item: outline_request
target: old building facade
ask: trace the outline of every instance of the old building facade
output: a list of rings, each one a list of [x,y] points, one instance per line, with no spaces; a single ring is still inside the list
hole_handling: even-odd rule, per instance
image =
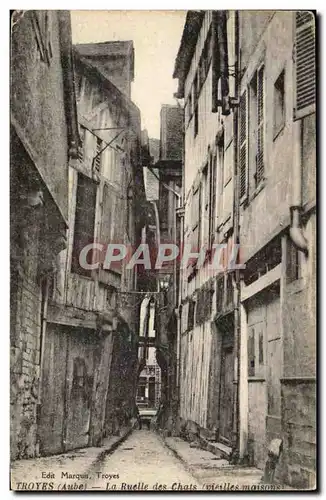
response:
[[[183,184],[184,210],[182,242],[184,248],[187,244],[193,253],[198,253],[202,247],[212,251],[213,244],[230,244],[233,240],[233,197],[234,187],[233,164],[234,153],[233,130],[233,117],[217,106],[218,84],[217,61],[224,56],[218,40],[220,21],[214,12],[189,12],[176,62],[174,77],[179,79],[178,97],[184,98],[184,169]],[[203,430],[209,438],[224,439],[230,445],[233,439],[232,432],[234,321],[233,290],[231,274],[209,270],[207,264],[197,269],[196,260],[189,260],[188,265],[180,268],[180,413],[182,427],[186,426],[192,435]],[[230,35],[229,46],[229,64],[234,64],[234,13],[225,22],[223,35],[226,42],[226,29]],[[234,97],[234,78],[225,78],[230,81],[230,95]]]
[[[56,282],[47,313],[47,332],[45,349],[49,358],[54,357],[53,362],[44,368],[44,402],[40,426],[43,431],[42,442],[46,453],[101,443],[102,438],[112,433],[117,433],[132,415],[136,386],[134,381],[137,367],[138,305],[132,294],[137,288],[136,268],[127,269],[125,260],[120,266],[106,268],[105,253],[110,243],[125,245],[131,249],[139,243],[141,235],[141,210],[143,183],[140,154],[140,112],[130,99],[130,85],[133,78],[133,48],[131,42],[78,45],[74,47],[75,81],[77,96],[78,124],[82,142],[77,159],[69,164],[69,226],[67,250],[60,254]],[[99,253],[94,250],[86,253],[86,262],[92,265],[86,270],[80,259],[81,251],[94,242],[99,246]],[[114,66],[119,54],[129,71],[114,84],[115,76],[121,72]],[[62,367],[62,358],[55,358],[56,349],[64,351],[65,370]],[[53,404],[62,406],[62,412],[54,411]],[[50,380],[56,380],[53,390],[48,388]],[[56,398],[52,391],[60,391],[63,397]],[[135,198],[139,204],[138,215],[135,210]]]
[[[137,287],[137,267],[126,268],[126,260],[116,267],[106,265],[107,250],[111,243],[125,245],[131,252],[139,245],[143,226],[142,204],[145,199],[141,159],[140,112],[130,99],[134,54],[132,42],[78,45],[72,48],[69,13],[38,11],[26,13],[13,30],[12,79],[11,229],[12,263],[11,315],[12,359],[12,447],[13,458],[52,454],[90,445],[99,445],[105,436],[118,433],[132,418],[137,386],[139,311],[139,302],[135,299]]]
[[[240,140],[246,160],[240,167],[244,173],[240,185],[240,242],[246,267],[241,293],[241,334],[243,345],[247,339],[248,442],[247,447],[250,461],[263,468],[266,457],[267,446],[273,438],[282,438],[284,450],[280,467],[282,480],[290,484],[304,487],[313,485],[316,466],[316,403],[315,399],[316,353],[316,214],[316,182],[315,63],[314,14],[309,12],[272,12],[259,14],[243,13],[240,17],[241,46],[242,50],[240,94],[240,112],[247,123],[240,117]]]
[[[38,454],[40,444],[38,420],[42,404],[41,369],[44,362],[44,342],[48,297],[48,288],[54,274],[54,262],[58,253],[67,245],[66,232],[68,220],[68,162],[76,156],[79,143],[73,79],[72,50],[69,13],[53,11],[27,11],[12,23],[11,54],[11,145],[10,190],[11,212],[10,216],[11,270],[11,291],[10,296],[11,324],[11,455],[13,459],[30,457]]]
[[[159,195],[157,203],[158,211],[160,243],[163,249],[165,245],[176,245],[179,249],[180,241],[180,219],[177,212],[180,206],[182,179],[183,122],[183,111],[179,105],[162,105],[160,115],[160,152],[159,159],[155,166],[159,179]],[[177,404],[177,314],[179,287],[179,271],[178,258],[164,263],[161,269],[156,269],[158,286],[160,293],[157,303],[157,333],[156,342],[157,358],[162,372],[162,404],[164,408],[160,415],[159,425],[173,431],[176,426]],[[169,254],[167,248],[164,253]]]
[[[224,253],[223,265],[231,262],[245,265],[244,269],[209,270],[207,265],[192,265],[180,270],[180,417],[184,432],[215,441],[217,449],[234,458],[264,468],[271,440],[280,439],[282,450],[278,474],[281,481],[298,486],[313,486],[316,466],[315,345],[316,232],[315,85],[315,60],[314,15],[309,12],[275,12],[193,11],[188,13],[174,72],[179,81],[178,96],[184,99],[185,133],[183,188],[184,214],[182,237],[196,253],[204,246],[211,250],[213,243],[224,244],[231,250]],[[232,249],[235,243],[241,246],[237,261]]]

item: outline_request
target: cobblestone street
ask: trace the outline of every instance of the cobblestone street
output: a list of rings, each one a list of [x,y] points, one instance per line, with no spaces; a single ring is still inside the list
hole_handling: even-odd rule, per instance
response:
[[[103,490],[109,489],[126,490],[144,490],[161,489],[166,489],[186,487],[190,490],[199,488],[197,481],[186,471],[180,460],[174,456],[173,452],[164,445],[161,438],[154,433],[146,430],[136,430],[112,453],[102,448],[89,448],[82,450],[77,450],[66,454],[43,458],[17,461],[12,466],[11,482],[13,489],[18,490],[58,490],[83,489],[94,490],[98,489]]]
[[[199,489],[199,485],[195,479],[186,471],[183,465],[163,443],[160,437],[154,433],[146,430],[137,430],[132,433],[124,443],[111,455],[107,456],[92,475],[98,478],[89,486],[104,489],[108,481],[110,487],[116,484],[117,489],[134,490],[173,489],[177,490],[183,488],[190,490]],[[120,476],[110,481],[99,478],[97,472]]]
[[[68,453],[42,458],[16,461],[12,465],[11,483],[14,490],[61,490],[91,490],[123,491],[170,490],[175,491],[218,490],[261,489],[262,470],[251,467],[240,467],[232,466],[225,460],[208,451],[191,447],[189,443],[179,438],[170,437],[165,440],[157,433],[146,430],[134,430],[116,449],[114,440],[107,441],[103,447],[74,450]]]

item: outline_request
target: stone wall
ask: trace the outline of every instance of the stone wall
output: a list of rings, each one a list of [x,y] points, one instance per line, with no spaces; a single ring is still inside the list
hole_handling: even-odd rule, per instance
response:
[[[15,267],[12,272],[11,289],[11,400],[11,454],[13,458],[25,458],[33,456],[38,453],[37,446],[36,424],[39,383],[40,344],[41,330],[41,290],[36,278],[36,271],[35,266],[38,261],[38,239],[40,228],[37,215],[34,219],[34,223],[30,219],[29,230],[25,230],[25,256],[23,268]]]
[[[282,384],[282,410],[284,449],[281,465],[284,482],[298,488],[314,488],[316,484],[316,387],[314,381],[297,380],[296,382]]]

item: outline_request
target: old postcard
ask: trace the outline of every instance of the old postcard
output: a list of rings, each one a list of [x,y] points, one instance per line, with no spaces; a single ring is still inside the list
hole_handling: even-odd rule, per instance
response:
[[[315,11],[196,10],[184,11],[16,10],[11,12],[10,234],[11,394],[11,489],[17,491],[243,491],[312,490],[316,488],[316,19]]]

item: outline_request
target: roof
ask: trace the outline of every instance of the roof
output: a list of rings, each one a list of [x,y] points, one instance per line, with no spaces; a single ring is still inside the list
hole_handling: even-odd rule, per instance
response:
[[[138,107],[105,76],[103,74],[92,62],[81,56],[80,52],[79,47],[74,46],[73,49],[74,61],[79,64],[83,66],[83,71],[90,77],[96,79],[102,83],[103,87],[107,92],[107,97],[109,97],[113,100],[118,99],[123,107],[129,112],[130,119],[134,126],[134,131],[140,130],[140,111]]]
[[[200,31],[204,17],[205,11],[188,11],[180,44],[174,67],[173,78],[179,78],[179,86],[178,97],[184,97],[184,84],[191,62],[193,56]]]
[[[75,45],[80,55],[84,57],[103,58],[116,58],[123,57],[127,58],[130,57],[131,61],[131,79],[134,80],[134,48],[132,39],[127,41],[109,41],[96,43],[78,44]]]

